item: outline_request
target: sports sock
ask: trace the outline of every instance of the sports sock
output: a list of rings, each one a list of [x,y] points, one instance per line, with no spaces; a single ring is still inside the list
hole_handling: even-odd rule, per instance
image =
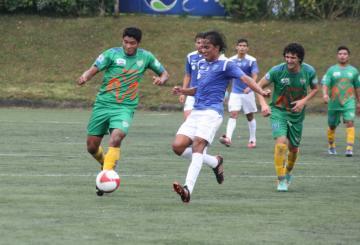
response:
[[[116,163],[120,158],[120,148],[118,147],[109,147],[108,151],[105,156],[104,161],[103,169],[106,170],[112,170],[115,168],[116,164]]]
[[[236,119],[233,118],[229,118],[228,120],[226,132],[226,137],[230,139],[231,141],[233,133],[236,127]]]
[[[196,181],[201,169],[203,162],[203,154],[201,153],[193,153],[192,156],[192,160],[188,169],[185,184],[187,186],[190,193],[191,194],[194,188]]]
[[[102,166],[104,162],[104,152],[102,146],[98,146],[100,147],[98,148],[96,153],[91,155],[94,157]]]
[[[218,160],[215,156],[209,155],[206,153],[207,147],[204,149],[203,156],[203,163],[212,168],[215,168],[218,164]],[[192,149],[191,147],[187,147],[184,152],[183,152],[181,156],[186,159],[191,160],[192,158]]]
[[[329,147],[333,147],[337,146],[335,144],[335,129],[332,129],[328,128],[327,133],[327,135]]]
[[[254,117],[251,121],[248,121],[249,133],[249,142],[252,141],[252,142],[256,142],[256,121]]]
[[[276,173],[279,179],[283,179],[285,175],[285,162],[287,149],[287,145],[286,144],[278,143],[279,144],[275,144],[274,157],[274,162]]]
[[[297,150],[295,151],[289,151],[288,154],[288,158],[287,158],[288,160],[286,166],[286,174],[289,174],[292,170],[293,169],[296,162],[298,156],[298,152],[300,151]]]
[[[348,127],[350,128],[346,128],[346,139],[347,145],[346,150],[353,150],[353,147],[355,139],[355,128],[353,127]]]

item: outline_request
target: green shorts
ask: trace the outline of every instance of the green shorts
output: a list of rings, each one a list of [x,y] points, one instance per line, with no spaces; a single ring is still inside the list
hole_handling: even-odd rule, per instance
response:
[[[133,120],[134,113],[134,109],[125,107],[116,107],[110,108],[95,104],[88,124],[87,131],[88,135],[104,135],[109,133],[113,129],[120,129],[123,133],[127,134]]]
[[[355,119],[355,108],[345,108],[347,109],[339,110],[328,110],[328,126],[335,126],[335,127],[339,125],[341,120],[341,116],[343,118],[343,122],[352,121],[356,120]]]
[[[288,139],[291,145],[295,147],[299,147],[301,141],[302,135],[303,124],[303,120],[290,120],[290,118],[286,116],[286,112],[282,113],[272,110],[272,113],[270,119],[272,131],[272,135],[274,139],[284,136]]]

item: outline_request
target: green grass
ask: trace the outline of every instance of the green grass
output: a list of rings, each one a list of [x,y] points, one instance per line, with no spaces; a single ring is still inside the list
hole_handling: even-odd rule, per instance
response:
[[[336,62],[335,55],[335,48],[341,44],[348,45],[353,53],[352,62],[355,66],[360,67],[360,46],[356,45],[360,37],[360,32],[356,31],[359,25],[359,21],[351,20],[316,22],[312,21],[296,22],[272,21],[242,22],[219,19],[186,18],[165,16],[159,17],[135,15],[124,15],[117,19],[111,18],[54,18],[34,16],[10,15],[0,15],[0,39],[1,61],[0,86],[0,99],[13,100],[29,99],[34,100],[85,102],[89,104],[94,100],[96,92],[101,82],[101,74],[85,87],[80,89],[75,86],[75,81],[93,62],[98,55],[108,48],[121,45],[121,32],[124,27],[136,25],[143,29],[144,33],[142,47],[152,51],[164,65],[170,74],[171,78],[166,88],[155,87],[150,83],[151,76],[147,75],[141,88],[141,104],[147,108],[155,108],[162,104],[177,104],[177,98],[170,96],[170,87],[181,83],[184,70],[185,55],[194,49],[193,38],[197,32],[216,28],[226,34],[228,47],[227,56],[234,54],[234,43],[240,37],[247,37],[250,42],[250,53],[258,58],[261,77],[271,67],[282,61],[282,50],[287,43],[296,41],[302,43],[306,49],[306,56],[305,61],[315,66],[320,78],[327,68]]]
[[[189,205],[184,205],[171,189],[173,180],[184,181],[188,162],[174,155],[169,146],[182,120],[182,113],[164,113],[138,112],[128,136],[123,143],[121,160],[118,169],[121,179],[120,189],[114,193],[100,198],[95,195],[94,184],[99,165],[85,152],[86,126],[90,111],[84,110],[50,110],[0,109],[1,118],[0,157],[0,244],[142,244],[360,244],[360,195],[360,158],[359,141],[355,143],[354,157],[348,159],[342,154],[345,147],[344,127],[340,127],[337,134],[338,156],[329,156],[326,151],[325,128],[326,120],[324,116],[311,115],[306,118],[300,159],[294,173],[295,179],[288,193],[275,192],[275,180],[273,164],[273,145],[267,120],[257,115],[258,129],[258,147],[250,151],[246,147],[248,132],[244,116],[238,120],[238,128],[234,136],[232,148],[225,148],[216,141],[208,152],[212,154],[221,153],[225,159],[225,183],[218,186],[211,170],[204,166],[200,175]],[[218,136],[225,131],[225,122],[219,131]]]

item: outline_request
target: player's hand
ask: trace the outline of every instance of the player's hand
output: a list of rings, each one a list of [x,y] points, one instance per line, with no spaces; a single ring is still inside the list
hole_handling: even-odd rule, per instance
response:
[[[172,94],[175,95],[181,95],[182,93],[182,88],[179,86],[174,86],[172,90]]]
[[[261,112],[264,117],[267,117],[271,115],[271,109],[268,105],[265,105],[261,106]]]
[[[270,89],[266,89],[262,91],[264,92],[261,94],[263,97],[268,97],[266,98],[270,97],[271,93],[271,90]]]
[[[152,77],[153,81],[153,84],[156,85],[163,85],[164,83],[159,76],[154,76]]]
[[[179,98],[179,102],[182,104],[186,103],[185,102],[186,96],[184,95],[180,95]]]
[[[303,100],[299,100],[291,102],[291,106],[292,104],[293,106],[291,110],[293,111],[291,112],[301,112],[303,109],[305,105],[305,101]]]
[[[326,93],[324,96],[323,94],[323,99],[325,104],[328,104],[329,98],[329,97]]]
[[[77,84],[81,86],[85,84],[87,81],[86,77],[83,75],[79,77],[77,81]]]

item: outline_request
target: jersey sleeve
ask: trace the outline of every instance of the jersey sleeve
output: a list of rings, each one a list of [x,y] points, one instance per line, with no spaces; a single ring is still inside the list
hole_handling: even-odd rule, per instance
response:
[[[191,70],[192,70],[190,61],[189,57],[187,57],[185,63],[185,74],[191,75],[189,74],[191,74]]]
[[[327,71],[323,76],[321,82],[321,84],[326,86],[328,87],[330,86],[331,78],[331,72],[329,68]]]
[[[317,86],[318,82],[318,79],[317,74],[315,69],[313,69],[311,70],[310,81],[310,88],[315,88],[313,87]]]
[[[112,53],[111,49],[109,50],[107,50],[98,56],[93,65],[94,66],[95,66],[101,71],[102,71],[111,65],[112,61]]]
[[[152,53],[148,52],[149,61],[148,65],[148,69],[149,68],[153,71],[158,75],[159,75],[165,71],[164,67],[162,65]]]
[[[354,79],[354,87],[356,88],[360,88],[360,75],[358,70],[356,70],[356,73]]]
[[[276,72],[275,68],[271,68],[265,75],[265,79],[271,83],[273,83],[275,80]]]
[[[258,74],[259,72],[259,70],[258,65],[256,60],[252,63],[251,70],[251,74]]]
[[[226,75],[230,78],[232,78],[239,79],[245,75],[246,75],[234,62],[230,61],[228,61],[226,65],[226,67],[225,72],[226,70]]]

